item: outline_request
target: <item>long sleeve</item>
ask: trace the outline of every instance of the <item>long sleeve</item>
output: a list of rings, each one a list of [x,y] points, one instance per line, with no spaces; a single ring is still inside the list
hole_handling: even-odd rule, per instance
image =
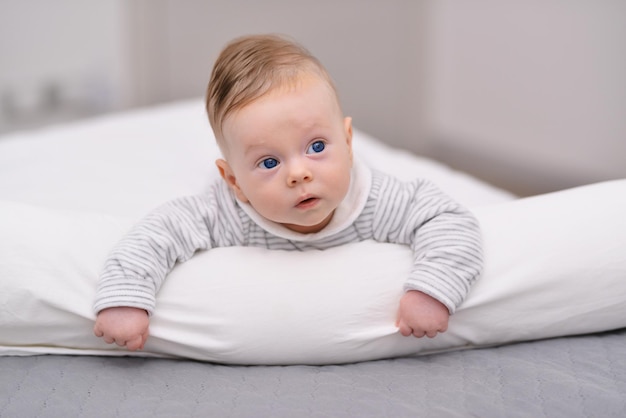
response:
[[[326,249],[352,242],[368,239],[408,245],[414,252],[414,267],[405,284],[405,288],[419,290],[441,301],[452,313],[461,304],[482,269],[482,254],[479,225],[471,213],[448,197],[427,181],[405,183],[378,172],[373,172],[371,184],[367,181],[364,187],[369,192],[363,207],[356,208],[348,201],[348,208],[360,212],[353,223],[339,223],[334,232],[327,236],[310,237],[306,234],[283,237],[275,235],[269,225],[255,223],[240,207],[224,182],[218,182],[206,195],[175,200],[157,209],[137,224],[115,248],[107,261],[99,283],[94,308],[96,313],[108,307],[129,306],[144,309],[151,314],[155,306],[156,295],[164,280],[176,263],[188,260],[197,251],[218,247],[240,245],[282,250]]]
[[[243,240],[241,222],[233,201],[225,187],[216,186],[206,195],[181,198],[166,203],[149,214],[133,227],[129,232],[114,248],[106,262],[98,285],[94,307],[96,313],[106,308],[122,306],[141,308],[152,314],[155,307],[156,295],[165,278],[177,262],[187,261],[197,250],[205,250],[220,246],[228,246],[240,244]]]
[[[430,182],[423,180],[405,183],[387,176],[376,175],[372,184],[372,193],[376,202],[372,222],[374,239],[381,241],[392,242],[409,245],[413,251],[414,267],[405,284],[405,290],[419,290],[439,300],[453,313],[466,297],[472,284],[478,277],[482,269],[482,247],[479,224],[474,216],[466,209],[451,199]]]

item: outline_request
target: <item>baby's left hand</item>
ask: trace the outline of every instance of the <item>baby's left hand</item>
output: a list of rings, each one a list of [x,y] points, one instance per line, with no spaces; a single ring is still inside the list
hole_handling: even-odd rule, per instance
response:
[[[405,293],[400,302],[396,324],[400,332],[404,336],[414,335],[419,338],[425,336],[432,338],[438,334],[446,331],[448,326],[449,314],[448,308],[439,301],[424,293],[414,290],[410,290]]]

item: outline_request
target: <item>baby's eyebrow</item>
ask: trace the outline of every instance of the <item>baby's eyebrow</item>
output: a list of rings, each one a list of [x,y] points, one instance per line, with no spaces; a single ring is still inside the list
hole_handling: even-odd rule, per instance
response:
[[[244,156],[247,157],[251,154],[254,154],[267,153],[271,151],[270,147],[264,144],[252,144],[245,147],[244,152]]]

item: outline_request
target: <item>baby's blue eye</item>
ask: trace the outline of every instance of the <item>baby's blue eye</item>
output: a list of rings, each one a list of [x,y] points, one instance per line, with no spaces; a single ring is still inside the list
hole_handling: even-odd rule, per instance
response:
[[[309,154],[314,153],[318,153],[322,152],[325,148],[325,143],[322,141],[317,141],[312,144],[311,144],[307,150],[308,155]]]
[[[267,158],[265,159],[259,163],[259,167],[261,168],[270,169],[274,168],[278,165],[278,161],[276,159],[272,158]]]

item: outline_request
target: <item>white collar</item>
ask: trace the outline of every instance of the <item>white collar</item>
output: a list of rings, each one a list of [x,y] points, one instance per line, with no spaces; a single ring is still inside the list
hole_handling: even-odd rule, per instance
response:
[[[271,221],[261,216],[249,203],[245,203],[237,200],[238,204],[242,209],[255,223],[268,232],[279,237],[294,241],[309,242],[320,240],[333,235],[341,231],[353,223],[363,210],[367,200],[371,186],[371,173],[369,168],[358,159],[354,158],[349,189],[344,199],[336,209],[330,222],[325,228],[318,232],[306,234],[301,233],[291,230],[280,224]]]

